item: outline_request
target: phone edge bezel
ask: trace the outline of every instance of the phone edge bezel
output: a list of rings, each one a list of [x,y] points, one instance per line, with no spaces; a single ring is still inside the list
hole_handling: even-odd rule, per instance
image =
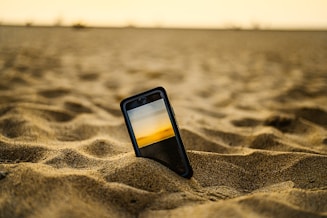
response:
[[[178,143],[180,151],[181,150],[183,161],[186,167],[186,172],[183,174],[177,174],[185,178],[191,178],[193,174],[193,170],[190,164],[182,139],[180,135],[179,129],[170,103],[168,97],[166,90],[162,87],[160,86],[137,94],[124,99],[120,102],[121,111],[122,111],[129,135],[130,139],[131,139],[135,154],[138,157],[142,157],[139,147],[138,147],[134,133],[132,129],[131,123],[128,117],[127,112],[126,105],[127,103],[145,95],[149,95],[154,92],[158,91],[162,93],[164,97],[164,102],[175,133]]]

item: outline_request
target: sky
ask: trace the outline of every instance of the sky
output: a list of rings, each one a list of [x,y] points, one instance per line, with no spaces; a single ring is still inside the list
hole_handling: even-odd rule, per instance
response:
[[[0,22],[3,24],[22,24],[31,23],[37,25],[51,25],[58,23],[65,25],[71,25],[75,23],[82,23],[89,26],[123,26],[130,25],[148,27],[153,27],[220,28],[228,27],[251,28],[255,27],[266,28],[282,28],[327,29],[327,0],[227,0],[58,0],[54,1],[38,0],[0,0]]]

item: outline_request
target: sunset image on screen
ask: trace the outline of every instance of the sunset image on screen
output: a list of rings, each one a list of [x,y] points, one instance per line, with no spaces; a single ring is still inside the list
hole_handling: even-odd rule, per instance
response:
[[[138,147],[144,147],[151,144],[173,137],[175,134],[173,129],[171,123],[170,119],[167,113],[165,105],[163,99],[160,99],[145,105],[128,111],[128,115],[130,119],[133,130],[137,141]]]

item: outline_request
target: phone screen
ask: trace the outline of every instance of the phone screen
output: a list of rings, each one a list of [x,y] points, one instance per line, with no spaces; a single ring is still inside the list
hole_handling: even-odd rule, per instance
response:
[[[159,92],[152,92],[136,97],[126,103],[126,111],[129,128],[133,143],[137,145],[137,155],[153,159],[168,167],[181,175],[189,174],[190,168],[184,149],[183,145],[178,132],[178,129],[173,116],[172,110],[168,110],[169,106],[168,100],[163,92],[157,91]]]
[[[132,128],[133,128],[137,143],[139,148],[146,147],[153,144],[158,143],[165,143],[165,141],[170,141],[175,138],[175,134],[169,117],[164,103],[163,99],[159,99],[155,101],[127,111],[131,122]]]

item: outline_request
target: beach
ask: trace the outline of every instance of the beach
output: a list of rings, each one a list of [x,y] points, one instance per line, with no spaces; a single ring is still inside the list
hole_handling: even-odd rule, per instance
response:
[[[24,27],[0,26],[0,217],[207,217],[327,217],[327,31],[274,31],[108,28]],[[158,86],[165,87],[175,112],[182,139],[194,172],[192,179],[182,178],[164,166],[150,159],[136,157],[119,106],[121,99]]]

